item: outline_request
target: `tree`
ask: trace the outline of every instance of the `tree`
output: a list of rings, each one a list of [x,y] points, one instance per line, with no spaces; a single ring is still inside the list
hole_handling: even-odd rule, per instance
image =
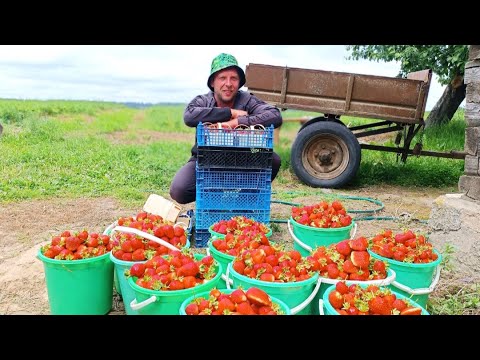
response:
[[[406,77],[407,73],[427,69],[431,69],[438,77],[439,84],[447,85],[441,97],[434,106],[429,115],[426,121],[426,126],[431,126],[444,124],[450,121],[460,105],[465,98],[466,90],[466,86],[464,83],[464,72],[465,64],[468,58],[468,45],[350,45],[346,47],[351,53],[348,59],[358,60],[359,59],[366,59],[376,61],[382,60],[387,62],[394,61],[400,62],[401,66],[398,76]]]

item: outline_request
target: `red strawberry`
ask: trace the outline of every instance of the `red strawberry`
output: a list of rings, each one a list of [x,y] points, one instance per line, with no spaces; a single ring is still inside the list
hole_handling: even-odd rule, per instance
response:
[[[329,293],[328,298],[330,303],[334,308],[339,309],[343,307],[343,305],[344,301],[343,296],[339,291],[335,290],[334,290]]]
[[[368,246],[368,240],[364,237],[362,236],[355,239],[349,241],[349,244],[352,250],[361,251],[366,251]]]
[[[351,251],[352,250],[348,240],[344,240],[342,241],[341,241],[335,245],[335,249],[341,254],[345,256],[346,256],[350,255]]]
[[[239,303],[247,301],[247,298],[245,292],[241,289],[235,289],[230,295],[230,297],[233,302],[238,304]]]
[[[400,312],[400,315],[421,315],[422,309],[417,307],[408,307]]]
[[[369,264],[370,260],[370,254],[366,251],[352,251],[351,256],[351,260],[353,264],[361,269],[368,269]]]
[[[271,306],[272,302],[268,294],[264,291],[258,288],[252,287],[251,287],[245,293],[248,300],[254,304],[256,304],[262,306]]]
[[[375,297],[369,301],[369,305],[370,313],[372,314],[385,315],[389,315],[391,314],[391,310],[387,302],[381,297],[377,296]]]

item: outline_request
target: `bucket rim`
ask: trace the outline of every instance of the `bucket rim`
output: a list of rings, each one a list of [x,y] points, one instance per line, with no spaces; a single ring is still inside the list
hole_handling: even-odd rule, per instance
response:
[[[406,299],[412,306],[421,308],[422,310],[421,316],[422,315],[430,315],[430,314],[425,308],[409,297],[390,289],[391,292],[399,299]],[[325,291],[322,297],[323,301],[323,303],[333,315],[340,315],[335,311],[333,307],[330,303],[328,299],[329,294],[334,290],[336,285],[330,285]],[[366,288],[369,284],[359,284],[362,288]]]
[[[208,246],[211,252],[222,259],[231,261],[235,259],[235,256],[224,253],[218,250],[213,246],[212,241],[214,240],[210,239],[208,242]],[[219,239],[222,240],[224,239]]]
[[[229,274],[232,274],[232,276],[235,276],[241,280],[245,281],[258,286],[274,288],[286,288],[294,286],[298,286],[309,285],[318,281],[319,273],[317,272],[311,277],[307,279],[301,281],[291,282],[271,282],[254,279],[248,277],[244,275],[240,274],[233,269],[232,263],[228,263],[228,268]]]
[[[58,265],[67,265],[86,264],[96,262],[102,260],[109,259],[111,251],[106,252],[106,253],[99,256],[89,258],[85,259],[71,260],[63,260],[53,259],[46,257],[42,254],[41,248],[40,247],[37,254],[37,258],[43,262]]]
[[[187,315],[185,311],[186,306],[192,301],[197,298],[202,297],[208,298],[209,294],[211,290],[207,291],[205,291],[200,293],[194,294],[185,299],[182,303],[179,310],[179,314],[182,315]],[[274,303],[278,304],[285,313],[284,315],[291,315],[291,310],[289,306],[283,301],[280,299],[269,294],[268,294],[270,298]],[[217,289],[223,294],[231,294],[233,291],[237,290],[236,288],[228,289],[223,288],[225,289]]]
[[[358,284],[363,285],[361,284],[370,285],[375,285],[382,284],[388,285],[393,282],[395,278],[394,274],[396,274],[393,269],[388,268],[387,271],[387,276],[385,279],[369,280],[353,280],[333,279],[327,278],[320,276],[322,280],[322,284],[326,284],[330,285],[332,284],[336,285],[339,281],[344,281],[349,285],[354,284]],[[393,277],[389,283],[385,284],[385,281],[389,281],[388,277]]]
[[[226,234],[222,234],[214,231],[213,228],[214,224],[212,224],[208,229],[209,233],[213,236],[215,236],[220,239],[221,239],[225,238]],[[268,225],[264,224],[269,230],[265,235],[267,238],[271,236],[273,234],[272,230]]]
[[[355,222],[352,218],[352,220],[351,224],[347,226],[336,228],[320,228],[309,226],[308,226],[301,224],[294,220],[292,216],[290,216],[290,220],[295,228],[295,226],[307,230],[317,231],[334,232],[344,231],[349,230],[354,226]]]
[[[435,249],[433,249],[433,251],[438,257],[435,261],[427,263],[410,263],[402,262],[392,259],[381,256],[378,254],[369,249],[367,249],[371,256],[377,259],[382,260],[389,263],[390,265],[394,265],[402,267],[411,268],[426,268],[435,267],[439,265],[442,259],[442,256],[440,252]]]
[[[217,255],[223,259],[221,260],[225,260],[232,261],[237,257],[232,255],[224,253],[218,250],[212,245],[213,239],[210,239],[207,244],[210,251],[216,255]],[[276,243],[269,240],[270,245],[275,245]],[[225,240],[223,239],[218,239],[221,240]]]
[[[215,259],[214,260],[217,266],[217,272],[215,276],[207,282],[196,286],[192,288],[177,290],[172,290],[164,291],[154,290],[143,288],[137,285],[133,279],[134,277],[129,277],[127,280],[130,285],[134,290],[143,294],[151,296],[153,295],[155,296],[170,297],[188,294],[191,294],[192,290],[195,291],[196,288],[201,287],[203,292],[203,286],[216,281],[221,278],[222,272],[222,266],[220,262]],[[201,254],[194,254],[195,260],[200,260],[207,255]]]

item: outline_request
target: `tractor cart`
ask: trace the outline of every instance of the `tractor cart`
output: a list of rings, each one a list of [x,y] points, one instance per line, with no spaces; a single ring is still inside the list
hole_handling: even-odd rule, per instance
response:
[[[293,109],[311,112],[320,112],[322,116],[315,117],[302,124],[291,148],[291,162],[293,170],[300,180],[312,187],[337,188],[346,185],[356,176],[361,160],[361,149],[376,150],[396,153],[404,163],[409,155],[465,159],[465,153],[456,151],[445,153],[422,150],[421,141],[415,144],[411,150],[412,141],[416,134],[424,129],[425,123],[423,118],[432,76],[431,70],[425,70],[409,73],[406,78],[399,78],[286,67],[251,63],[246,66],[246,84],[248,91],[263,100],[283,110]],[[357,139],[389,132],[397,132],[395,143],[397,147],[381,146],[361,143]],[[341,119],[342,115],[372,119],[372,123],[359,126],[346,126]]]

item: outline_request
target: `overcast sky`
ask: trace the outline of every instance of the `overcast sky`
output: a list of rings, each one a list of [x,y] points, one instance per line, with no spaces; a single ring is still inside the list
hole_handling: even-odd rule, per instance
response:
[[[47,100],[54,99],[152,103],[169,102],[188,103],[195,95],[208,93],[207,83],[212,59],[221,52],[230,53],[235,56],[243,70],[248,63],[254,63],[386,76],[397,76],[400,67],[398,63],[346,60],[347,52],[344,45],[145,45],[0,45],[0,98],[31,99]],[[434,75],[427,102],[427,111],[432,108],[443,92],[444,86],[439,85]]]

